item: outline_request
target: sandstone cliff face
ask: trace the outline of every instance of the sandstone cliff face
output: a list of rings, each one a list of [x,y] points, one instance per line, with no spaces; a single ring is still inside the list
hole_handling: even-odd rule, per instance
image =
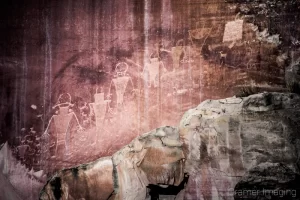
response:
[[[299,96],[294,94],[272,93],[262,93],[243,98],[230,98],[219,100],[208,100],[202,103],[196,108],[187,111],[180,122],[181,136],[183,139],[183,143],[187,145],[187,159],[185,168],[185,172],[191,175],[186,190],[186,199],[198,199],[202,197],[213,197],[217,199],[225,196],[231,198],[235,195],[237,199],[248,196],[244,193],[250,190],[277,189],[291,189],[287,186],[293,182],[299,171],[299,161],[300,137],[298,133],[299,127]],[[256,200],[259,196],[263,199],[268,198],[262,194],[258,194],[251,197]],[[287,173],[279,170],[281,168],[286,169]],[[299,191],[295,185],[292,189]],[[290,194],[284,197],[291,197],[291,191]]]

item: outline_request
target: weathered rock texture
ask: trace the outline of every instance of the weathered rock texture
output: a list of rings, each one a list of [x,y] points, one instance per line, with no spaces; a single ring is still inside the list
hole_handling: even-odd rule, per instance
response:
[[[40,199],[44,200],[47,199],[82,199],[94,199],[105,200],[110,198],[112,194],[113,190],[113,180],[112,178],[113,166],[111,158],[103,158],[91,163],[86,165],[82,165],[78,167],[70,169],[63,170],[56,174],[52,179],[48,181],[41,194]]]
[[[197,107],[186,112],[180,123],[179,128],[167,127],[162,127],[140,136],[110,157],[98,160],[93,163],[61,171],[48,182],[42,193],[42,199],[54,199],[60,197],[64,199],[115,199],[138,200],[154,198],[163,199],[234,199],[241,199],[245,197],[256,199],[280,198],[284,199],[295,198],[299,188],[295,183],[299,180],[299,162],[300,139],[299,133],[300,98],[297,94],[271,93],[263,93],[241,98],[236,97],[219,100],[208,100],[202,103]]]
[[[94,200],[104,199],[102,200],[111,199],[138,200],[150,198],[147,186],[152,185],[166,186],[170,185],[175,187],[180,185],[184,178],[183,168],[184,164],[184,156],[181,144],[179,138],[179,133],[178,129],[170,127],[163,127],[142,135],[134,140],[116,153],[111,157],[103,158],[91,163],[74,168],[63,170],[53,177],[47,184],[41,194],[41,199],[85,199]]]
[[[298,133],[299,127],[299,114],[300,100],[299,96],[294,94],[272,93],[262,93],[243,98],[230,98],[219,100],[208,100],[200,104],[197,108],[189,110],[183,117],[180,123],[181,135],[187,150],[186,152],[187,158],[185,170],[190,176],[186,189],[186,199],[199,199],[203,197],[221,199],[221,197],[233,198],[234,194],[238,195],[237,190],[273,189],[278,190],[290,186],[299,171],[299,159],[300,137]],[[284,169],[289,173],[281,172],[284,176],[277,172],[280,168],[284,164]],[[265,195],[262,199],[268,199]],[[276,183],[278,183],[278,187],[275,187]],[[275,182],[269,181],[271,179]]]
[[[279,199],[300,199],[296,196],[300,192],[298,184],[300,176],[292,170],[284,165],[280,163],[272,163],[266,162],[260,164],[252,169],[247,173],[235,187],[235,199]]]
[[[291,92],[300,93],[300,66],[299,59],[296,63],[292,63],[289,67],[286,68],[285,78],[286,82],[286,84],[288,88]]]

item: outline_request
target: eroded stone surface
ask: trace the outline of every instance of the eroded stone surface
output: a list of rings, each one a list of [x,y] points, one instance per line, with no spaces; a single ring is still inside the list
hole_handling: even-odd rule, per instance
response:
[[[186,199],[233,199],[240,190],[247,190],[255,188],[276,190],[287,189],[299,178],[299,160],[300,138],[298,132],[300,125],[299,121],[300,111],[300,98],[297,94],[275,93],[263,93],[241,98],[234,97],[220,100],[208,100],[202,103],[197,107],[186,112],[181,121],[178,128],[170,127],[162,127],[141,135],[110,157],[98,160],[93,163],[62,171],[52,178],[43,191],[53,197],[44,199],[54,199],[55,195],[66,196],[71,194],[73,198],[98,199],[114,199],[139,200],[152,198],[181,200]],[[171,187],[178,187],[173,190],[177,192],[169,193]],[[79,186],[87,190],[80,192]],[[100,195],[97,191],[104,191]],[[291,189],[298,190],[296,186]]]
[[[149,198],[149,192],[147,188],[150,184],[162,187],[167,187],[168,185],[179,186],[182,182],[184,178],[184,157],[182,145],[179,139],[179,132],[177,128],[169,127],[162,127],[144,134],[135,139],[129,144],[122,148],[111,157],[103,158],[91,163],[68,169],[61,171],[50,180],[45,187],[42,193],[41,199],[55,199],[59,197],[63,199],[100,199],[140,200]]]
[[[299,94],[300,92],[300,68],[299,59],[296,63],[292,63],[289,67],[286,68],[285,74],[285,78],[286,84],[289,90],[291,91]]]
[[[260,164],[248,171],[235,187],[235,199],[239,200],[242,199],[289,199],[300,199],[296,196],[300,192],[298,184],[299,182],[300,176],[292,170],[283,164],[279,163],[274,163],[266,162]]]
[[[299,96],[294,94],[272,93],[262,93],[242,98],[229,98],[221,100],[206,100],[197,107],[186,112],[180,123],[180,133],[186,148],[187,162],[186,160],[185,172],[191,175],[186,190],[186,198],[189,199],[207,197],[221,198],[225,196],[232,199],[234,192],[234,187],[246,173],[259,165],[263,163],[271,163],[272,166],[282,162],[291,171],[295,173],[299,173],[299,135],[296,133],[299,128]],[[280,177],[273,177],[276,179],[280,182]],[[256,178],[263,175],[257,174]]]

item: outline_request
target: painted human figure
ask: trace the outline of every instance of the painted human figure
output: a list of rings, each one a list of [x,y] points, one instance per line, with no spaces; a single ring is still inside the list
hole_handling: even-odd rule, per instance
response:
[[[172,47],[171,49],[171,53],[173,61],[173,70],[179,69],[181,63],[191,63],[195,61],[191,58],[191,55],[194,50],[191,46],[189,46],[185,45],[183,39],[177,41],[176,46]]]
[[[149,61],[150,62],[145,63],[145,66],[143,71],[144,79],[147,83],[148,81],[148,87],[152,87],[157,88],[159,85],[159,81],[161,69],[163,69],[165,72],[165,68],[163,62],[159,60],[161,59],[158,57],[152,57],[155,55],[151,55]]]
[[[184,49],[183,40],[179,40],[176,44],[177,45],[173,47],[172,46],[171,51],[173,62],[173,70],[179,69],[181,58],[182,58],[184,53]]]
[[[99,132],[103,127],[103,126],[107,111],[108,111],[109,103],[112,100],[105,100],[104,97],[104,93],[101,88],[101,92],[99,94],[96,90],[96,92],[94,95],[94,103],[89,103],[91,113],[90,116],[95,116],[96,132],[96,140],[94,141],[97,141],[97,135]]]
[[[66,154],[70,154],[71,152],[69,150],[71,142],[71,134],[74,130],[74,128],[77,128],[77,130],[83,130],[83,129],[80,125],[78,120],[74,112],[70,109],[73,105],[72,103],[71,105],[71,97],[69,93],[65,93],[67,94],[62,94],[59,96],[57,104],[53,107],[53,109],[58,108],[56,114],[51,117],[49,121],[48,125],[44,133],[43,138],[49,138],[51,139],[47,142],[50,142],[50,148],[53,147],[55,148],[54,156],[57,156],[59,146],[63,146]]]
[[[131,89],[130,93],[132,90],[133,92],[133,84],[132,79],[127,73],[128,68],[128,64],[124,62],[121,62],[116,65],[116,70],[115,68],[116,73],[114,77],[111,82],[109,89],[109,96],[111,96],[112,100],[115,104],[115,106],[111,106],[119,110],[122,110],[124,107],[124,97],[126,92]]]

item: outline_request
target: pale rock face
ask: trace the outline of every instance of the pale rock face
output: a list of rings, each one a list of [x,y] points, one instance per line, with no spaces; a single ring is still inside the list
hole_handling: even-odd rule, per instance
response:
[[[297,133],[299,129],[300,97],[295,94],[269,93],[261,93],[242,98],[230,98],[219,100],[208,100],[203,102],[196,108],[190,110],[185,113],[180,123],[180,136],[186,146],[187,161],[185,167],[185,172],[191,175],[186,190],[186,199],[212,197],[217,199],[223,197],[233,199],[234,187],[248,171],[264,163],[270,163],[274,165],[282,163],[294,173],[299,173],[299,158],[298,154],[300,147],[299,143],[300,137]]]

